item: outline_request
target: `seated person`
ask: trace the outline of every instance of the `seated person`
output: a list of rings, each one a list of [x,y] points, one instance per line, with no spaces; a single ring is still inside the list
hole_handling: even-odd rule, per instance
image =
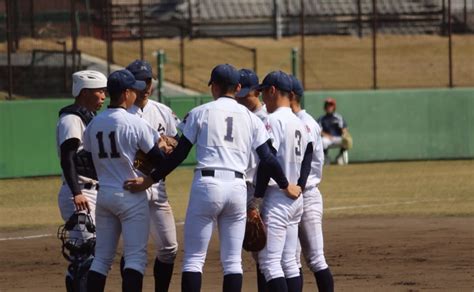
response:
[[[320,124],[322,131],[321,133],[326,163],[330,163],[328,155],[328,149],[333,148],[340,148],[340,152],[336,159],[337,163],[340,165],[348,164],[348,151],[352,146],[352,139],[347,129],[347,124],[341,115],[336,112],[336,101],[332,98],[326,98],[324,105],[325,115],[319,117],[318,122]]]

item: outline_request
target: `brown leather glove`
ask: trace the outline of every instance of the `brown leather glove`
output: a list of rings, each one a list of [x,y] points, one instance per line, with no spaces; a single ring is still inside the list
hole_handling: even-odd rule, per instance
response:
[[[246,251],[257,252],[261,250],[265,247],[266,243],[266,228],[261,217],[258,209],[254,208],[249,208],[247,211],[247,217],[245,235],[243,243],[243,247]]]

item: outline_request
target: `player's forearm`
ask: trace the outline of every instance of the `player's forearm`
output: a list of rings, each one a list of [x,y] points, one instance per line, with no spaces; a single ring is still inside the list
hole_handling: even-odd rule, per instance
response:
[[[155,169],[151,174],[151,176],[154,182],[157,182],[166,177],[170,173],[185,160],[187,156],[192,148],[192,144],[183,134],[178,142],[178,144],[176,148],[171,155],[165,158],[162,162],[157,165]]]
[[[311,170],[311,165],[313,154],[313,147],[311,142],[307,146],[305,154],[302,162],[300,174],[297,185],[300,186],[303,192],[306,186],[307,180]]]
[[[288,187],[289,183],[287,179],[281,166],[273,153],[272,154],[271,148],[267,142],[256,149],[256,150],[260,160],[259,167],[261,173],[265,172],[271,179],[272,177],[281,189],[285,189]]]
[[[63,143],[60,147],[60,161],[65,180],[71,191],[73,196],[81,194],[81,188],[78,181],[78,175],[74,159],[74,155],[75,155],[78,148],[78,143],[71,138]]]
[[[268,184],[270,180],[270,175],[269,177],[268,173],[265,168],[265,164],[259,163],[257,170],[256,177],[255,187],[254,196],[258,198],[262,198],[264,195],[266,191]]]

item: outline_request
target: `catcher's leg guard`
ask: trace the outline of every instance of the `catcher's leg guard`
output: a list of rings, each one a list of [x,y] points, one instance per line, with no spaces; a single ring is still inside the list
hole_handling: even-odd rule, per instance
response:
[[[73,287],[73,280],[71,276],[70,275],[66,275],[65,279],[66,291],[69,292],[74,292]]]
[[[182,288],[182,292],[201,292],[202,274],[199,272],[183,272],[182,275],[182,283],[181,281]]]
[[[329,268],[322,270],[315,273],[314,273],[319,292],[333,292],[334,290],[333,276]]]
[[[280,278],[275,278],[267,282],[267,287],[268,291],[277,292],[287,292],[288,290],[288,289],[285,278],[283,277],[278,277]]]
[[[241,274],[229,274],[224,276],[223,285],[223,292],[240,292],[242,289],[242,283],[243,275]]]
[[[87,280],[87,291],[90,292],[103,292],[105,288],[106,280],[106,276],[97,272],[93,271],[89,271],[88,273]]]
[[[127,268],[128,269],[124,269],[123,275],[122,286],[122,292],[140,292],[142,291],[143,279],[143,274],[136,270]]]
[[[174,264],[169,264],[160,262],[157,258],[156,260],[155,258],[154,269],[154,270],[155,292],[167,292],[169,288],[170,283],[172,276]]]
[[[298,277],[288,278],[286,280],[287,285],[288,289],[288,292],[301,292],[302,290],[302,280],[300,276],[296,276]]]

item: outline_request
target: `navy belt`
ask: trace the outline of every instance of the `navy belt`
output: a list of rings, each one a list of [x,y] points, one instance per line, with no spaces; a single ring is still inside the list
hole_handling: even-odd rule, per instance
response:
[[[90,182],[83,184],[84,189],[90,190],[95,189],[95,190],[99,190],[99,184],[95,184]]]
[[[215,170],[200,170],[202,176],[215,177]],[[244,175],[242,173],[238,172],[234,172],[235,174],[235,178],[243,179],[244,177]]]

